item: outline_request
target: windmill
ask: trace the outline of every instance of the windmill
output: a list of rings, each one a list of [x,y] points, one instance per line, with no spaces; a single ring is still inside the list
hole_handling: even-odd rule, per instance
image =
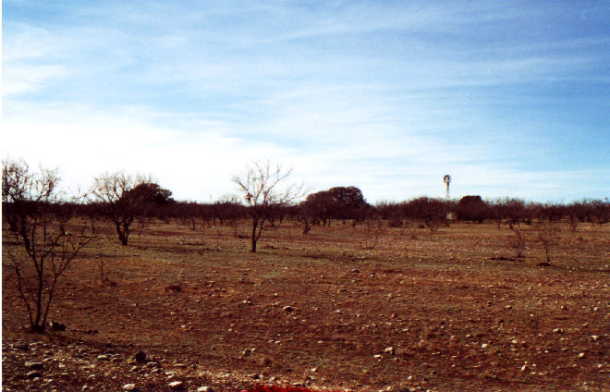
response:
[[[448,174],[443,177],[443,182],[445,183],[446,189],[446,198],[449,199],[450,195],[449,191],[450,187],[451,179],[451,176]]]

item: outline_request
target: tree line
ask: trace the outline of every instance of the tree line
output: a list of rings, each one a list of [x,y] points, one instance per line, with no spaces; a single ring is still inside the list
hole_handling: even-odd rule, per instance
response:
[[[230,225],[245,219],[251,219],[253,224],[253,244],[260,237],[265,226],[280,224],[286,219],[302,222],[304,235],[309,233],[314,226],[328,226],[337,221],[356,225],[372,218],[386,220],[390,226],[399,227],[410,221],[419,222],[433,230],[454,220],[476,222],[493,221],[499,224],[530,223],[535,220],[559,221],[566,220],[575,228],[580,222],[605,223],[610,222],[610,203],[606,200],[584,200],[567,204],[557,203],[536,203],[513,198],[484,200],[479,196],[466,196],[458,200],[423,197],[398,202],[385,201],[372,205],[367,202],[361,190],[354,186],[339,186],[305,195],[301,188],[290,186],[280,191],[279,187],[292,173],[277,166],[273,167],[268,163],[254,163],[242,177],[237,176],[232,179],[243,195],[243,200],[236,196],[209,203],[173,200],[172,191],[162,187],[149,177],[128,175],[121,172],[101,175],[95,178],[87,194],[68,199],[57,193],[57,185],[60,179],[56,171],[42,169],[38,172],[32,172],[26,162],[4,160],[3,165],[3,221],[13,233],[23,232],[29,217],[43,213],[54,215],[58,221],[77,216],[89,219],[93,233],[97,221],[111,222],[119,242],[127,246],[135,224],[157,219],[167,222],[175,221],[188,226],[193,230],[216,225]]]

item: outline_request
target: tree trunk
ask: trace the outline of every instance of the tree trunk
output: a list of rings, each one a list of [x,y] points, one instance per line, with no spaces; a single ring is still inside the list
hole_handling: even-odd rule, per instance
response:
[[[257,235],[257,229],[259,222],[258,223],[258,218],[253,218],[253,222],[251,237],[251,251],[252,253],[256,253],[257,241],[258,240]]]

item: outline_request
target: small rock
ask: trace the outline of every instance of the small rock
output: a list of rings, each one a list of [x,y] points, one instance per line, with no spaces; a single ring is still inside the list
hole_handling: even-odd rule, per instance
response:
[[[64,324],[54,321],[50,321],[49,324],[50,329],[54,331],[64,331],[66,330],[66,326]]]
[[[597,335],[592,335],[591,338],[594,342],[598,341],[600,337]]]
[[[38,378],[42,377],[42,373],[38,370],[32,370],[26,374],[26,377],[31,379]]]
[[[384,350],[385,353],[390,353],[388,354],[394,355],[395,351],[394,347],[386,347]]]
[[[105,354],[100,354],[102,355],[98,355],[97,358],[99,360],[109,360],[110,358],[109,356]]]
[[[197,390],[197,392],[215,392],[211,387],[207,386],[200,386]]]
[[[174,390],[179,390],[184,388],[184,383],[181,381],[173,381],[168,384],[169,387]]]
[[[585,353],[583,352],[582,352],[578,354],[578,358],[581,359],[585,357]]]
[[[122,387],[123,390],[126,391],[136,391],[136,387],[135,384],[124,384]]]
[[[485,349],[489,347],[489,344],[485,343],[483,343],[482,345],[481,343],[481,348],[484,349]]]
[[[43,364],[42,362],[34,361],[29,361],[25,362],[25,367],[29,369],[35,370],[39,370],[43,369]]]
[[[292,306],[288,305],[286,307],[285,305],[282,309],[287,312],[293,312],[296,308]]]

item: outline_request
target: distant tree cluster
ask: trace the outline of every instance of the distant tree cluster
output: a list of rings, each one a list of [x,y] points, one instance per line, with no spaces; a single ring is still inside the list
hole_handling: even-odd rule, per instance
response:
[[[354,220],[355,222],[363,220],[370,212],[371,207],[365,200],[362,191],[358,188],[354,186],[346,187],[335,187],[308,195],[305,201],[300,205],[302,217],[312,223],[319,224],[329,225],[332,219],[343,220]]]
[[[443,221],[449,219],[455,219],[467,222],[474,222],[495,221],[499,226],[503,223],[513,225],[522,223],[530,224],[535,220],[558,221],[566,219],[575,230],[578,223],[583,222],[602,224],[610,222],[610,205],[609,201],[588,200],[566,204],[534,203],[512,198],[508,198],[491,201],[486,201],[476,194],[462,197],[458,202],[444,199],[431,199],[423,197],[403,202],[384,202],[377,204],[375,208],[383,218],[400,225],[403,220],[410,220],[428,222]]]

